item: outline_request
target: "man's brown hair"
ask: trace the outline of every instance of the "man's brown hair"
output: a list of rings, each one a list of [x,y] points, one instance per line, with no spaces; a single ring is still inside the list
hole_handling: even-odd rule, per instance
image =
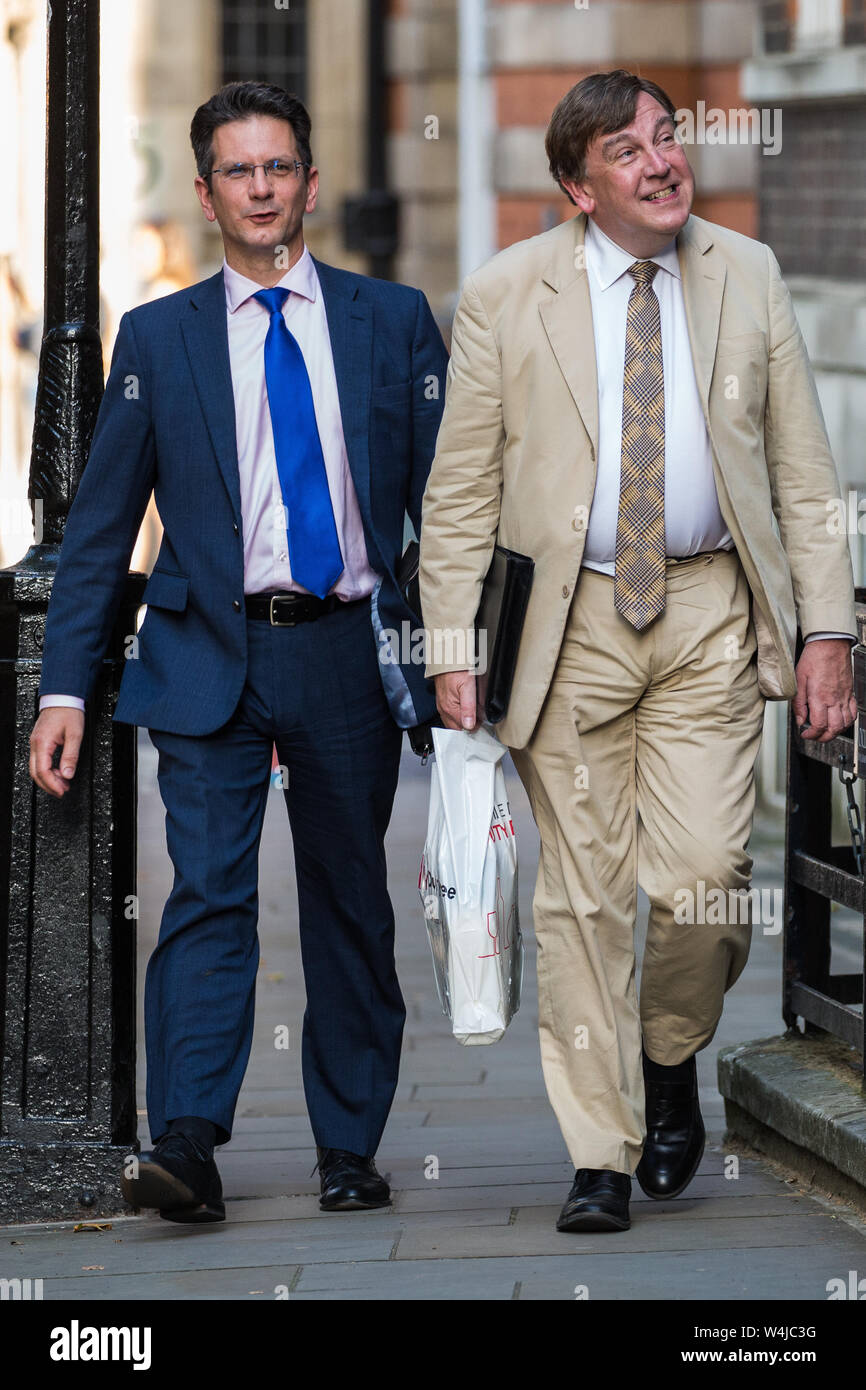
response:
[[[642,92],[649,94],[675,119],[676,108],[667,93],[655,83],[622,68],[606,73],[592,74],[576,84],[562,97],[552,114],[545,138],[545,147],[552,175],[573,204],[574,200],[563,186],[562,178],[579,181],[584,177],[586,152],[589,144],[596,134],[611,134],[628,125],[634,118],[639,97]]]

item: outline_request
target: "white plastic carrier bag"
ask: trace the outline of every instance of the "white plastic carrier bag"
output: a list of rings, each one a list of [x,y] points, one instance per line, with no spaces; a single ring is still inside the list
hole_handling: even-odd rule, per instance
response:
[[[508,801],[502,762],[506,748],[482,726],[471,732],[433,728],[434,761],[432,766],[427,836],[421,862],[419,886],[442,1011],[452,1020],[452,1033],[462,1044],[485,1044],[499,1041],[520,1003],[523,969],[523,948],[518,916],[518,873],[516,839]]]

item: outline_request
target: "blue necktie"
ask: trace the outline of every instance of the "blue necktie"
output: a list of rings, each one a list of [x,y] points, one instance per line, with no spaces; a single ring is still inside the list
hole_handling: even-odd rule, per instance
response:
[[[287,327],[281,311],[290,291],[282,286],[263,290],[252,296],[269,310],[270,321],[264,348],[265,375],[278,474],[284,503],[288,513],[287,533],[292,579],[322,599],[326,596],[344,569],[316,419],[310,381],[300,346]]]

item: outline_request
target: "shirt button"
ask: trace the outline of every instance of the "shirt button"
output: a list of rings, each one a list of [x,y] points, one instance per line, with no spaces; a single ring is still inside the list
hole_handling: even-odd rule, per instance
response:
[[[235,611],[240,611],[241,607],[241,603],[237,600],[232,600],[232,606]]]
[[[283,553],[279,555],[279,559],[282,563],[283,562],[287,561],[288,557],[286,553]]]

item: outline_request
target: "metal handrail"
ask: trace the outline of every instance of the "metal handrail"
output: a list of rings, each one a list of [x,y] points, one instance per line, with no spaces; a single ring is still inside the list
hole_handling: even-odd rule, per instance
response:
[[[866,930],[864,934],[864,967],[861,973],[831,974],[830,915],[832,901],[858,912],[866,929],[866,881],[856,841],[842,846],[832,844],[832,789],[834,773],[852,780],[855,770],[854,728],[823,744],[801,738],[789,709],[788,727],[783,984],[783,1017],[788,1028],[795,1029],[799,1016],[808,1028],[827,1032],[859,1050],[866,1087],[866,1010],[863,1006],[866,971]],[[866,590],[857,589],[858,626],[866,626]],[[857,777],[863,781],[866,766],[862,766]]]

